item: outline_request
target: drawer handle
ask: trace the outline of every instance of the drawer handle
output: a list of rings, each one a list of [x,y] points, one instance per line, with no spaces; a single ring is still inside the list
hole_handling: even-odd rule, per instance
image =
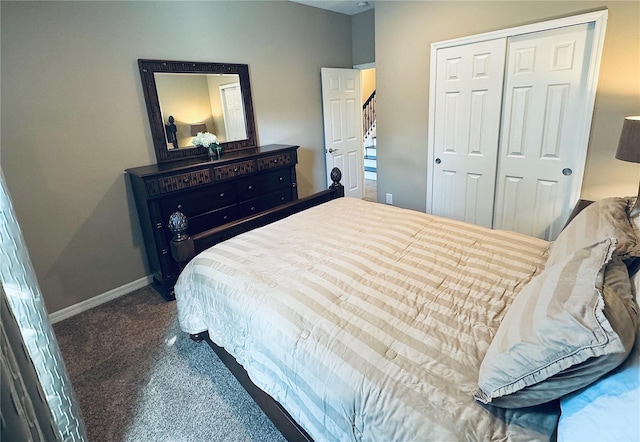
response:
[[[224,198],[225,195],[223,191],[221,194],[220,192],[220,197],[223,198]]]
[[[285,197],[283,195],[281,198],[281,201],[285,201]]]
[[[253,205],[250,210],[253,211],[257,210],[256,209]]]
[[[238,172],[239,169],[237,167],[233,169],[234,172]]]
[[[226,215],[224,215],[223,220],[227,220],[228,218],[228,216]]]
[[[279,181],[283,181],[284,178],[283,177],[279,177]]]
[[[251,186],[250,184],[248,187],[248,190],[252,190],[253,188],[252,184]]]

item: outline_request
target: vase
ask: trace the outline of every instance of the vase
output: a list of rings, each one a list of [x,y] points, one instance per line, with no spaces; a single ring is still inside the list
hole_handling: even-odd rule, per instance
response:
[[[222,151],[222,146],[218,145],[213,145],[208,147],[208,152],[209,160],[212,161],[217,159],[218,161],[221,157]]]

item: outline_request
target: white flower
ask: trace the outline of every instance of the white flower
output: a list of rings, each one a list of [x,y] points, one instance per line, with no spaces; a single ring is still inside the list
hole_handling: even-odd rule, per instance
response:
[[[207,132],[198,132],[196,136],[192,140],[194,146],[210,147],[214,146],[218,144],[218,140],[215,134]]]

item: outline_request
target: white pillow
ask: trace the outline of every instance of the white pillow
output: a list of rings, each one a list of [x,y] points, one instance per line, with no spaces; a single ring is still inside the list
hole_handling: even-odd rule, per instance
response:
[[[620,366],[604,377],[587,387],[564,397],[560,400],[561,414],[558,426],[558,442],[609,441],[640,441],[640,321],[635,345],[629,357]],[[640,275],[636,275],[632,280],[632,287],[635,292],[636,300],[640,299]]]

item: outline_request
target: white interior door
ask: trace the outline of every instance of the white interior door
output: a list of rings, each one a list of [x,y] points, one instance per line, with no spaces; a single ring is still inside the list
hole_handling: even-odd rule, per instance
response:
[[[435,113],[432,186],[432,213],[438,215],[491,227],[493,215],[493,203],[498,152],[498,143],[503,85],[506,38],[440,49],[437,52]]]
[[[587,102],[587,78],[590,66],[590,56],[593,39],[593,23],[578,25],[509,38],[503,117],[494,224],[494,228],[513,230],[549,240],[554,240],[562,228],[572,208],[571,194],[574,189],[580,190],[588,143],[579,134],[581,128],[591,120],[592,109]]]
[[[338,167],[342,173],[342,183],[345,188],[345,196],[362,199],[364,194],[363,189],[363,176],[364,172],[363,161],[362,111],[360,85],[360,70],[350,69],[321,68],[325,149],[327,180],[328,186],[331,182],[330,173],[333,167]]]
[[[221,100],[223,104],[223,116],[225,127],[227,141],[232,141],[243,140],[247,138],[243,102],[239,83],[220,86]]]

